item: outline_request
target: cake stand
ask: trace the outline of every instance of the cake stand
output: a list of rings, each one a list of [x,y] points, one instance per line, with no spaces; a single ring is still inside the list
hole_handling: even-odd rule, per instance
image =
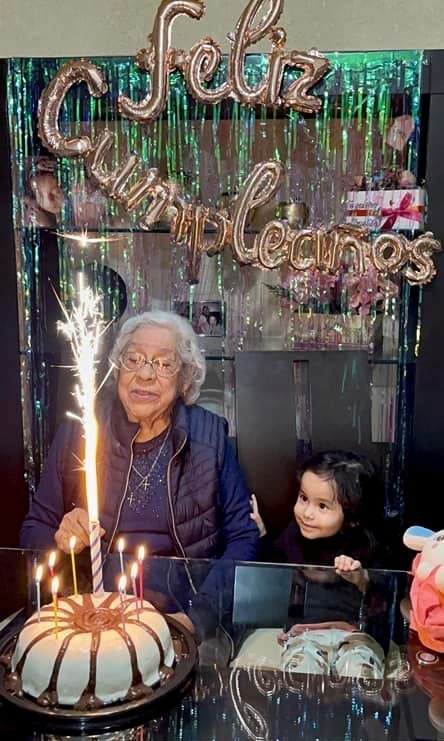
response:
[[[88,710],[78,710],[64,706],[44,707],[40,705],[31,697],[26,695],[19,697],[11,694],[5,687],[5,679],[8,672],[6,666],[0,661],[0,698],[17,717],[17,722],[24,724],[67,731],[105,730],[119,728],[139,718],[146,719],[157,715],[177,702],[182,694],[188,689],[197,663],[197,648],[195,640],[191,633],[172,617],[165,616],[171,632],[176,659],[173,675],[153,689],[152,695],[132,701],[121,701],[107,705],[101,708]],[[0,639],[0,656],[12,654],[20,629],[15,629]]]

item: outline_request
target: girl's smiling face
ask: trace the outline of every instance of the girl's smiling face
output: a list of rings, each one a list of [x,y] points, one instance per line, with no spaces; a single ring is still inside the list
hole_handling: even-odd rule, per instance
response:
[[[331,537],[340,531],[344,522],[344,514],[342,506],[338,501],[333,481],[325,479],[310,471],[306,471],[302,477],[298,497],[294,509],[294,516],[303,536],[308,539],[314,539]]]

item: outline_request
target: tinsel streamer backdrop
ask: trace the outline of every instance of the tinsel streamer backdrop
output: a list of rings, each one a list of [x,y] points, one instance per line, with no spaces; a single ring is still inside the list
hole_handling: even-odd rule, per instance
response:
[[[201,343],[212,367],[207,390],[215,409],[229,418],[232,435],[235,431],[233,394],[233,353],[239,350],[270,350],[367,348],[385,364],[373,364],[372,438],[390,452],[405,421],[395,418],[399,386],[395,361],[406,336],[399,332],[399,310],[405,296],[398,280],[370,275],[357,281],[347,260],[335,274],[284,269],[265,272],[254,266],[238,267],[228,250],[212,258],[202,255],[193,267],[198,282],[191,280],[190,254],[182,244],[171,245],[167,219],[150,232],[140,230],[138,212],[125,212],[117,200],[107,199],[87,173],[81,160],[48,157],[37,135],[37,108],[40,95],[66,59],[14,59],[9,62],[8,91],[22,358],[24,424],[28,474],[32,489],[59,418],[67,405],[62,383],[55,399],[48,378],[65,359],[52,326],[54,318],[48,308],[48,275],[52,272],[61,300],[69,305],[75,294],[77,271],[85,271],[92,286],[103,293],[105,318],[116,320],[109,333],[104,355],[113,338],[118,319],[146,309],[174,308],[175,302],[188,302],[190,320],[195,308],[209,301],[222,321],[223,330],[214,336],[202,334]],[[172,72],[166,109],[158,119],[143,125],[119,115],[117,101],[120,93],[139,101],[146,95],[147,75],[137,68],[133,58],[98,58],[89,60],[101,69],[109,90],[101,98],[90,97],[84,84],[73,86],[60,111],[60,125],[63,133],[95,137],[106,129],[115,135],[107,163],[111,170],[136,151],[145,168],[157,168],[161,177],[176,184],[185,201],[232,211],[234,198],[255,164],[272,158],[281,161],[285,173],[275,201],[255,210],[247,223],[246,244],[276,214],[295,227],[327,228],[344,221],[346,193],[360,180],[370,184],[392,168],[401,167],[416,177],[418,172],[422,53],[418,51],[327,54],[332,69],[313,91],[323,102],[318,114],[305,116],[297,111],[244,106],[230,98],[214,106],[192,100],[180,72]],[[402,154],[388,144],[387,134],[394,118],[409,115],[414,127]],[[257,86],[267,73],[267,55],[247,55],[245,74],[248,85]],[[227,75],[227,61],[224,57],[212,84],[219,86]],[[284,88],[298,75],[291,68],[285,73]],[[399,494],[391,493],[391,505],[399,507]],[[82,244],[71,237],[84,234]]]

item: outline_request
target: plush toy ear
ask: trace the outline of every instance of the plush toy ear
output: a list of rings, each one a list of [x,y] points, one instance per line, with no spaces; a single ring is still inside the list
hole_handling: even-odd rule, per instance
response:
[[[403,536],[403,543],[409,548],[416,551],[422,551],[428,539],[434,535],[435,531],[419,526],[412,526],[406,530]]]

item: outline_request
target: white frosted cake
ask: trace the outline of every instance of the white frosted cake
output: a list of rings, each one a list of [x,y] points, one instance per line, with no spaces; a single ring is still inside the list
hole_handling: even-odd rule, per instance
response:
[[[62,705],[82,709],[96,708],[113,702],[134,700],[151,694],[153,689],[173,674],[174,650],[167,622],[151,603],[144,601],[137,618],[135,597],[125,597],[122,615],[119,594],[105,593],[99,596],[87,594],[58,599],[57,636],[52,604],[42,607],[39,621],[36,613],[28,619],[20,633],[11,660],[11,670],[4,683],[10,692],[17,695],[27,694],[44,706]]]

